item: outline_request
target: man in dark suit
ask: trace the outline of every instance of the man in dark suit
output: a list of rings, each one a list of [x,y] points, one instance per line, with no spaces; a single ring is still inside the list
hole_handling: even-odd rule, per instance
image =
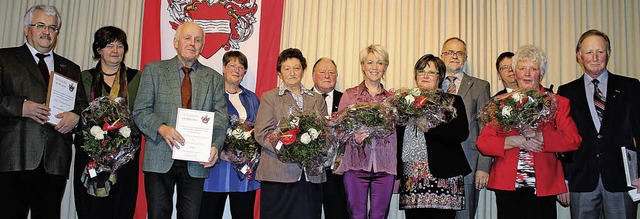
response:
[[[497,76],[502,83],[505,88],[494,95],[497,96],[503,94],[509,93],[514,90],[518,89],[518,86],[515,75],[512,65],[512,58],[515,53],[507,51],[500,54],[496,61]]]
[[[80,69],[78,65],[52,52],[61,26],[61,18],[55,6],[37,5],[30,8],[24,16],[24,34],[28,42],[20,47],[0,49],[0,195],[0,213],[7,218],[26,218],[30,209],[32,218],[59,218],[62,198],[69,173],[72,153],[72,131],[78,123],[80,113],[87,105],[83,90],[82,83],[78,83],[73,111],[61,113],[55,116],[61,119],[55,126],[48,122],[51,109],[45,105],[50,72],[55,71],[75,81],[80,82]]]
[[[177,200],[178,218],[198,218],[203,191],[204,179],[208,177],[210,172],[208,168],[213,166],[217,162],[219,152],[224,142],[228,124],[228,120],[223,78],[218,72],[202,64],[197,60],[204,45],[204,33],[201,27],[195,22],[187,22],[178,26],[173,42],[177,55],[171,59],[150,63],[145,66],[142,76],[133,112],[134,121],[146,137],[144,152],[143,170],[145,174],[145,184],[149,218],[170,218],[172,214],[174,186],[178,189]],[[172,159],[172,150],[184,144],[185,140],[181,134],[175,128],[178,107],[215,113],[210,155],[207,162],[197,162]]]
[[[636,218],[637,210],[637,204],[632,201],[627,193],[631,188],[627,186],[621,151],[621,146],[633,150],[637,150],[637,141],[640,137],[640,107],[640,82],[636,79],[613,74],[607,70],[611,49],[609,38],[605,33],[597,30],[589,30],[581,35],[576,48],[576,57],[584,72],[583,76],[558,88],[558,94],[570,99],[572,116],[583,140],[579,149],[571,154],[570,159],[565,161],[565,174],[569,189],[571,195],[563,194],[558,196],[559,200],[565,204],[571,204],[571,218]],[[632,179],[634,187],[640,186],[640,180]]]
[[[335,90],[336,82],[338,74],[337,67],[334,61],[329,58],[324,57],[317,60],[313,67],[312,75],[314,84],[313,91],[323,95],[326,101],[329,118],[334,113],[338,111],[338,105],[343,93]],[[327,181],[322,184],[323,188],[323,205],[325,218],[346,219],[349,217],[347,210],[346,194],[344,189],[343,176],[339,175],[333,174],[331,169],[327,167]]]
[[[467,59],[467,50],[466,43],[460,38],[455,37],[447,39],[443,44],[441,56],[446,66],[446,76],[442,84],[442,89],[446,92],[461,96],[465,105],[466,112],[469,124],[469,136],[462,144],[467,160],[473,171],[469,174],[465,176],[465,210],[457,211],[456,218],[461,219],[474,219],[479,196],[479,190],[486,187],[488,182],[492,159],[493,158],[484,156],[478,152],[476,145],[477,138],[482,128],[477,119],[477,115],[479,110],[486,105],[490,98],[490,87],[489,82],[471,76],[465,73],[463,69],[465,63]]]

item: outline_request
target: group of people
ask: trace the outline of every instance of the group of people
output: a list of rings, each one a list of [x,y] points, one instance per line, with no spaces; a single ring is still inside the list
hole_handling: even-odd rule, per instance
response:
[[[230,198],[232,218],[252,218],[257,189],[261,189],[260,218],[321,218],[323,206],[325,218],[384,218],[388,216],[394,185],[398,185],[399,203],[407,218],[475,218],[479,190],[486,188],[495,191],[499,218],[556,218],[556,201],[571,207],[571,218],[636,218],[637,205],[629,197],[620,147],[637,150],[636,140],[640,138],[640,81],[607,71],[611,48],[608,35],[595,29],[582,34],[576,46],[576,57],[584,72],[580,78],[559,87],[557,96],[540,84],[548,66],[545,52],[539,47],[531,45],[521,46],[515,53],[505,52],[496,61],[497,76],[505,87],[493,99],[524,88],[554,95],[557,105],[550,120],[538,129],[506,132],[491,124],[484,125],[477,120],[481,109],[491,100],[489,82],[468,75],[463,69],[468,57],[466,42],[456,36],[445,41],[440,55],[426,54],[416,61],[413,73],[415,86],[423,91],[434,92],[451,101],[457,115],[447,122],[426,131],[412,124],[398,127],[387,137],[371,136],[367,130],[357,131],[344,142],[345,150],[336,169],[328,169],[320,175],[312,175],[299,165],[280,161],[277,156],[276,143],[269,138],[277,130],[278,122],[292,111],[317,112],[327,117],[355,103],[380,102],[394,94],[382,84],[389,62],[389,55],[382,45],[373,44],[362,50],[359,57],[364,81],[342,92],[335,90],[338,73],[336,63],[329,58],[319,58],[312,67],[313,89],[308,89],[301,83],[308,62],[299,49],[286,49],[278,56],[276,69],[281,83],[258,99],[256,94],[240,85],[248,69],[248,58],[239,50],[224,53],[222,74],[199,62],[198,58],[205,42],[204,32],[196,22],[185,22],[177,28],[173,43],[177,55],[171,59],[148,63],[143,72],[127,67],[123,61],[128,49],[126,32],[111,26],[99,28],[95,33],[92,49],[97,66],[81,72],[79,66],[53,52],[62,21],[54,6],[35,5],[24,14],[24,33],[27,42],[19,47],[0,49],[0,175],[1,213],[9,218],[26,218],[30,211],[32,218],[57,218],[72,159],[71,145],[75,142],[74,191],[78,218],[132,218],[135,208],[139,162],[143,162],[144,179],[149,218],[168,218],[172,215],[174,187],[177,187],[177,213],[179,218],[222,218],[226,199]],[[92,101],[101,96],[123,97],[127,102],[138,130],[145,136],[144,157],[141,161],[138,154],[119,170],[118,179],[107,197],[96,197],[88,194],[80,179],[89,160],[78,132],[81,112]],[[172,150],[184,144],[185,138],[175,129],[178,107],[215,112],[213,137],[208,162],[194,162],[171,159]],[[255,139],[261,146],[260,163],[251,177],[239,178],[223,149],[230,115],[255,123]],[[55,126],[47,123],[51,110],[45,103],[51,70],[78,82],[74,109],[54,116],[61,119]],[[640,179],[631,179],[635,187],[640,186]],[[364,153],[364,158],[355,159],[354,153]]]

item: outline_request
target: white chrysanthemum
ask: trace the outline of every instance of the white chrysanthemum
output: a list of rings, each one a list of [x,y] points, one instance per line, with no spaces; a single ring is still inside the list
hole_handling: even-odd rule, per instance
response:
[[[243,138],[244,140],[248,140],[248,139],[251,135],[251,131],[245,131],[243,134]]]
[[[524,98],[524,94],[517,92],[519,93],[514,93],[512,96],[512,97],[515,101],[519,102],[523,99],[521,98]]]
[[[239,139],[243,139],[243,136],[244,130],[240,129],[234,129],[231,134],[234,138]]]
[[[303,144],[309,144],[311,140],[311,135],[310,137],[309,133],[305,133],[301,135],[300,140]]]
[[[501,112],[504,117],[510,117],[511,115],[512,108],[510,106],[506,106],[502,108],[502,112]]]
[[[232,134],[232,130],[233,129],[229,128],[227,130],[227,136],[231,136]]]
[[[411,93],[411,95],[416,97],[421,95],[421,91],[420,89],[416,87],[416,88],[411,89],[409,92],[410,95]]]
[[[104,135],[105,133],[101,128],[97,126],[93,126],[90,130],[91,135],[92,135],[96,138],[94,139],[100,140],[104,139]]]
[[[310,128],[308,131],[308,132],[310,135],[312,139],[313,140],[314,140],[319,136],[320,132],[314,128]]]
[[[119,132],[123,137],[128,138],[130,136],[131,130],[128,126],[125,126],[121,128],[120,127]]]
[[[290,122],[290,124],[289,122],[290,127],[294,127],[298,126],[299,123],[299,119],[297,118],[293,118]]]
[[[410,104],[414,102],[415,101],[415,97],[411,95],[406,95],[408,96],[404,96],[406,97],[404,98],[407,104]]]

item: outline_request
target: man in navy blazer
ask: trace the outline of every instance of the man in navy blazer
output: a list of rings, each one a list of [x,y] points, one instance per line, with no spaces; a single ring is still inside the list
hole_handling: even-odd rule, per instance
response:
[[[636,141],[640,139],[640,82],[636,79],[613,74],[607,70],[611,50],[610,41],[606,34],[597,30],[589,30],[581,35],[576,48],[576,57],[584,72],[583,76],[558,88],[558,94],[570,99],[571,113],[583,140],[581,145],[577,151],[571,153],[565,161],[565,175],[571,195],[563,194],[558,196],[559,200],[565,204],[571,204],[571,218],[636,218],[637,204],[632,201],[626,191],[633,189],[627,186],[621,151],[621,146],[633,150],[638,150]],[[640,186],[640,179],[632,179],[633,185]]]
[[[27,42],[19,47],[0,49],[0,203],[0,214],[5,218],[27,218],[27,213],[31,210],[31,218],[60,218],[61,203],[70,169],[72,150],[72,131],[78,123],[80,113],[87,105],[83,90],[82,83],[77,83],[74,110],[56,115],[61,120],[55,125],[47,124],[51,110],[46,105],[48,83],[51,76],[50,72],[54,71],[70,79],[80,82],[80,68],[75,63],[58,55],[53,52],[62,22],[58,11],[54,6],[42,5],[35,5],[28,10],[24,16],[24,33]]]
[[[150,63],[145,66],[140,83],[138,93],[134,107],[133,115],[135,123],[145,135],[146,139],[144,151],[143,170],[145,174],[145,184],[149,218],[170,218],[172,214],[174,186],[177,186],[177,209],[178,218],[198,218],[204,185],[204,179],[209,176],[209,168],[215,164],[224,142],[228,125],[228,117],[223,78],[218,72],[202,64],[197,60],[204,45],[204,31],[196,22],[186,22],[178,27],[173,42],[177,55],[171,59]],[[172,150],[184,144],[185,138],[175,128],[178,108],[190,108],[194,110],[215,112],[212,143],[208,162],[197,162],[172,159]],[[184,83],[194,85],[188,90]]]
[[[318,93],[322,94],[326,101],[329,117],[334,113],[338,111],[338,106],[343,93],[335,90],[336,82],[338,74],[337,67],[334,61],[329,58],[324,57],[317,60],[313,67],[312,75],[314,84],[313,90]],[[327,169],[327,181],[322,184],[323,188],[323,206],[325,218],[346,219],[349,217],[347,209],[346,195],[342,175],[333,174],[332,169]]]

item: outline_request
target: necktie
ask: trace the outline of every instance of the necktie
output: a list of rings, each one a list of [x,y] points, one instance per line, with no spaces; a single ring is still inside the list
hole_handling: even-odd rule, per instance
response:
[[[188,67],[182,67],[182,69],[185,74],[185,75],[182,82],[181,92],[182,104],[182,108],[191,109],[192,105],[191,96],[192,98],[192,86],[189,73],[190,73],[192,69]]]
[[[456,93],[456,89],[455,80],[458,78],[455,76],[447,76],[447,81],[448,79],[450,83],[449,84],[449,88],[447,89],[447,93],[454,94]]]
[[[600,121],[602,121],[603,115],[605,108],[605,98],[602,93],[600,89],[598,88],[599,80],[595,79],[593,79],[592,82],[594,85],[594,97],[593,95],[594,100],[594,104],[596,112]]]
[[[50,55],[48,54],[36,53],[36,57],[38,57],[39,58],[38,65],[39,68],[43,77],[44,81],[48,83],[49,81],[50,73],[44,59],[46,57]]]
[[[322,98],[327,99],[325,98],[329,95],[326,93],[325,93],[321,95],[324,97]]]

